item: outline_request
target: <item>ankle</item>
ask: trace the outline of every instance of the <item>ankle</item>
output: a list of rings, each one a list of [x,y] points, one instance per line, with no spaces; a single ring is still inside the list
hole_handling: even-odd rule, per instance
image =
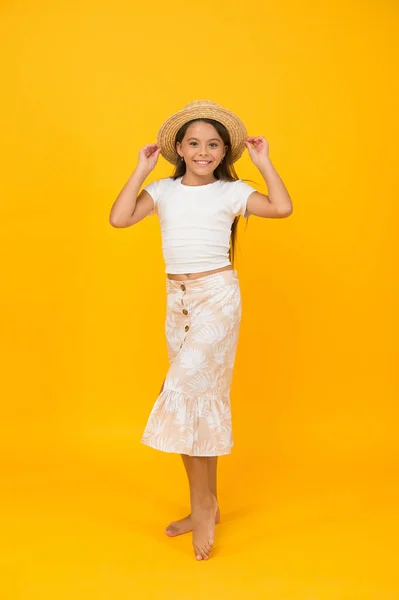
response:
[[[191,503],[192,507],[208,508],[212,507],[214,500],[213,494],[209,491],[205,493],[203,492],[197,492],[193,491],[191,495]]]

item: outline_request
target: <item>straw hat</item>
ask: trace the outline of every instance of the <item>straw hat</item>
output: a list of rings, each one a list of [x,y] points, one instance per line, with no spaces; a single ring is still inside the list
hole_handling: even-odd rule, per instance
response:
[[[192,119],[204,117],[216,120],[223,124],[229,130],[231,145],[231,159],[233,163],[238,160],[243,153],[245,149],[244,141],[247,137],[247,131],[242,121],[232,112],[216,103],[209,100],[197,100],[188,104],[181,110],[171,115],[161,126],[157,135],[157,145],[160,147],[162,156],[175,166],[178,155],[175,148],[175,136],[181,126]]]

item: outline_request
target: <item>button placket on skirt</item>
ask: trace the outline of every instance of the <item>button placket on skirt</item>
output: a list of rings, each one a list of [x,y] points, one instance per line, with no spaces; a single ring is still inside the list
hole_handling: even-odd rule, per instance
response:
[[[183,284],[181,284],[182,295],[181,296],[181,304],[184,308],[182,309],[182,313],[185,315],[189,315],[189,313],[187,309],[184,304],[184,299],[186,292],[186,286]],[[181,349],[186,339],[188,330],[189,330],[189,326],[187,323],[184,328],[184,330],[186,334],[183,339],[179,347]]]

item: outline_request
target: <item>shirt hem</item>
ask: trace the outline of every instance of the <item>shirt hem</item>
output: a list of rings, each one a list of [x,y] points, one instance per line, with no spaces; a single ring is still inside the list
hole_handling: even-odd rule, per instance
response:
[[[196,266],[185,265],[185,271],[177,271],[169,270],[167,266],[164,274],[179,274],[196,273],[210,271],[221,268],[227,266],[232,266],[230,261],[226,262],[227,263],[216,265],[201,265],[201,269]]]

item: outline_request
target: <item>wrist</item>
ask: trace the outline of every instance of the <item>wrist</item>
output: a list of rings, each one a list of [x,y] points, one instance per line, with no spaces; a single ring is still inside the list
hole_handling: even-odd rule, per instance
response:
[[[269,156],[264,156],[266,157],[262,157],[259,161],[259,166],[269,166],[271,164],[271,160]]]
[[[266,157],[259,161],[257,166],[259,170],[262,174],[266,172],[266,173],[271,172],[269,171],[273,169],[273,167],[272,163],[269,157]]]
[[[147,167],[141,165],[137,165],[133,172],[133,174],[138,174],[143,177],[145,178],[148,176],[152,169],[150,169]]]

